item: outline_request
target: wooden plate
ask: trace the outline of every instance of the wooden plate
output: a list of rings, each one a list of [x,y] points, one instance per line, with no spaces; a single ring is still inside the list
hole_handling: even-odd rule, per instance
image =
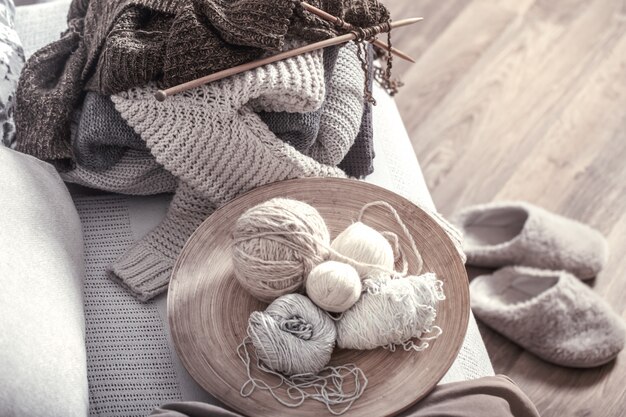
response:
[[[353,222],[362,206],[372,201],[383,200],[389,202],[398,212],[409,228],[423,257],[426,271],[434,271],[443,282],[447,299],[439,304],[436,322],[444,332],[423,352],[388,351],[381,349],[367,351],[335,350],[330,364],[356,363],[364,372],[369,381],[364,393],[343,416],[379,416],[396,414],[422,398],[435,386],[452,364],[462,344],[469,319],[469,290],[466,272],[452,242],[445,232],[430,216],[407,200],[385,189],[357,180],[316,178],[285,181],[258,188],[235,199],[212,214],[192,235],[181,252],[172,274],[168,298],[168,314],[173,340],[183,364],[196,381],[206,390],[227,405],[245,414],[256,416],[321,416],[330,414],[323,404],[309,399],[297,408],[288,408],[275,401],[267,391],[256,390],[252,396],[244,398],[239,395],[242,384],[247,380],[246,371],[235,350],[246,335],[247,321],[252,311],[265,309],[265,305],[247,294],[234,278],[230,255],[231,231],[236,220],[246,209],[275,197],[288,197],[306,202],[317,208],[325,220],[333,237]],[[378,230],[391,230],[402,236],[391,216],[382,209],[375,207],[366,213],[365,222]],[[264,374],[257,374],[272,384],[275,380]],[[403,247],[408,248],[408,242],[402,240]]]

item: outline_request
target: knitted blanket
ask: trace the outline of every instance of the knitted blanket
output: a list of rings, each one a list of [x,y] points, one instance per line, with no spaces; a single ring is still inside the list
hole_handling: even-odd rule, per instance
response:
[[[73,0],[68,16],[68,28],[59,39],[33,54],[22,71],[16,97],[17,149],[65,167],[74,162],[69,137],[69,123],[72,113],[79,105],[85,90],[111,94],[158,80],[165,86],[177,84],[258,58],[267,51],[279,51],[290,28],[304,40],[334,34],[328,24],[299,10],[294,16],[296,0]],[[387,17],[386,9],[375,0],[346,0],[327,3],[353,24],[366,26],[378,23]]]

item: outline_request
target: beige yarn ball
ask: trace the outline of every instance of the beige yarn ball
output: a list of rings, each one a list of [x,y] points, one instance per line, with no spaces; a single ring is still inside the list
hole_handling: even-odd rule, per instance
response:
[[[301,291],[306,278],[315,266],[327,259],[330,236],[324,220],[315,208],[301,201],[282,198],[275,198],[247,210],[236,222],[233,233],[232,257],[235,275],[240,284],[254,297],[268,303],[285,294]]]
[[[354,305],[360,296],[362,287],[359,275],[355,268],[345,263],[333,261],[326,261],[316,266],[310,273],[306,282],[306,291],[309,298],[319,307],[327,311],[339,313],[344,312]]]
[[[394,253],[391,245],[383,235],[374,229],[361,222],[356,222],[347,228],[336,237],[331,244],[331,248],[342,255],[358,262],[382,267],[387,270],[392,271],[394,267]],[[362,279],[367,276],[371,268],[363,266],[355,266],[355,267]],[[342,260],[331,253],[330,260]]]

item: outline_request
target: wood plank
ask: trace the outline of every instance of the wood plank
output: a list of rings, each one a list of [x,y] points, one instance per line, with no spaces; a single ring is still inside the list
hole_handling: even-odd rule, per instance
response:
[[[538,0],[525,2],[465,0],[453,4],[459,11],[431,39],[430,46],[411,42],[408,34],[398,34],[397,46],[420,59],[412,68],[401,68],[406,87],[396,98],[435,201],[442,212],[449,214],[465,205],[499,199],[520,199],[530,201],[598,228],[608,239],[612,251],[607,267],[590,286],[626,319],[626,256],[626,155],[626,2],[621,0]],[[508,374],[525,390],[538,407],[542,416],[585,416],[622,417],[626,402],[626,353],[622,352],[616,362],[590,370],[574,370],[547,364],[479,323],[496,372]],[[397,17],[420,14],[419,2],[387,0]],[[468,267],[470,277],[486,271]],[[428,11],[436,12],[439,6],[430,4]]]

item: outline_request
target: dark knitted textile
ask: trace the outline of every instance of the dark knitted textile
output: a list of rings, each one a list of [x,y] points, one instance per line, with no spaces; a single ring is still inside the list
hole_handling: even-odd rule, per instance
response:
[[[307,154],[307,150],[311,147],[317,138],[320,125],[320,120],[323,110],[323,106],[316,111],[305,113],[273,112],[259,112],[261,119],[267,124],[271,131],[284,141],[288,143],[301,152]],[[328,90],[338,54],[339,46],[324,49],[323,53],[324,73],[324,80],[326,87],[326,97],[328,94]]]
[[[373,160],[375,156],[374,152],[373,135],[372,103],[366,102],[364,106],[364,112],[361,121],[360,129],[354,143],[344,158],[338,166],[349,175],[359,178],[369,175],[374,171]],[[373,63],[374,55],[373,48],[368,44],[367,50],[368,72],[367,82],[369,90],[373,88]]]
[[[280,50],[288,30],[307,41],[333,35],[332,26],[303,12],[295,0],[73,0],[68,17],[68,28],[59,39],[36,52],[27,62],[22,72],[16,96],[17,149],[48,161],[68,166],[73,162],[69,126],[72,114],[81,101],[86,90],[108,95],[157,80],[166,87],[187,81],[258,58],[266,52]],[[379,23],[380,15],[376,0],[322,0],[322,7],[341,16],[352,23],[366,26]]]
[[[17,149],[43,159],[67,164],[73,159],[69,131],[71,116],[81,99],[85,89],[103,94],[112,94],[159,79],[167,86],[186,81],[248,61],[271,49],[279,49],[286,33],[293,7],[292,0],[90,0],[73,0],[68,17],[68,29],[59,40],[50,44],[33,54],[24,67],[17,90]],[[228,47],[218,27],[229,28],[228,39],[246,47]],[[199,34],[199,26],[205,29],[203,35]],[[203,10],[212,15],[199,14]]]
[[[110,98],[93,92],[87,92],[77,124],[72,131],[72,147],[77,164],[92,170],[105,170],[116,164],[128,149],[147,151],[146,145],[143,141],[126,122],[117,111]]]
[[[387,8],[377,0],[307,0],[307,3],[326,11],[330,14],[341,18],[352,25],[359,27],[366,27],[373,26],[388,20],[389,16],[389,12]],[[311,41],[317,41],[331,37],[336,35],[336,26],[308,12],[298,5],[295,9],[292,19],[292,23],[288,33]]]

